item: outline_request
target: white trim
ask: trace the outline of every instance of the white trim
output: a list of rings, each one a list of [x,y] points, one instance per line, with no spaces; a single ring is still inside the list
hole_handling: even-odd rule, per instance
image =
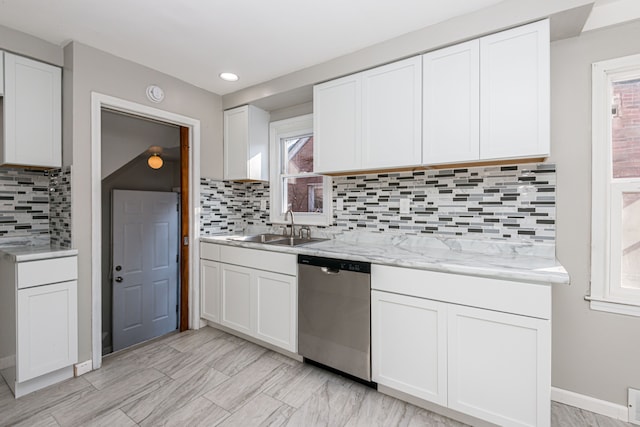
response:
[[[282,190],[280,169],[282,164],[282,153],[280,147],[280,139],[314,133],[313,124],[313,113],[282,120],[271,122],[269,127],[270,175],[270,222],[276,224],[286,224],[283,213],[280,208],[282,201]],[[324,226],[331,225],[333,221],[332,202],[332,185],[331,178],[323,175],[323,187],[324,209],[323,213],[295,213],[295,223],[302,225],[317,225]],[[319,176],[314,173],[310,176]]]
[[[618,197],[619,188],[627,188],[631,180],[611,179],[612,156],[610,143],[611,137],[611,82],[624,80],[638,75],[640,67],[640,54],[615,59],[592,63],[592,167],[591,274],[590,305],[593,310],[606,311],[619,314],[638,315],[640,306],[632,307],[639,299],[630,293],[622,292],[618,286],[614,288],[613,283],[619,283],[619,274],[612,270],[613,257],[620,254],[620,233],[611,222],[612,214],[612,205]],[[629,299],[620,302],[620,298],[631,295]]]
[[[629,315],[630,316],[640,317],[640,306],[633,305],[612,301],[610,300],[598,299],[591,297],[587,298],[590,302],[590,307],[592,310],[609,312],[617,314]]]
[[[627,406],[617,404],[566,390],[554,387],[551,387],[551,400],[560,403],[572,406],[592,412],[607,416],[621,421],[628,422],[629,420],[628,410]]]
[[[189,203],[190,219],[189,226],[190,244],[189,255],[190,259],[189,280],[189,327],[197,329],[201,326],[199,308],[199,292],[197,284],[199,283],[199,270],[198,266],[199,252],[200,177],[200,121],[196,119],[99,93],[91,92],[91,99],[91,253],[92,335],[92,361],[94,370],[100,368],[102,363],[102,337],[101,261],[101,111],[102,107],[179,125],[189,128]]]

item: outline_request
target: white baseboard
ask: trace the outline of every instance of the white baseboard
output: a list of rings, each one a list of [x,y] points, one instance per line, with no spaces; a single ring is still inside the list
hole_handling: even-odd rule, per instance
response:
[[[603,415],[626,422],[629,422],[629,414],[627,406],[616,404],[606,401],[558,388],[552,387],[551,392],[551,400],[560,403],[580,408],[585,410]]]

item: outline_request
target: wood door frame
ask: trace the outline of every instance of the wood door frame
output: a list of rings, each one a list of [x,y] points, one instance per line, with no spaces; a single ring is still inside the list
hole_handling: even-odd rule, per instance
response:
[[[196,262],[199,258],[198,232],[199,228],[200,172],[200,120],[92,91],[91,96],[91,271],[91,285],[92,313],[91,317],[92,369],[101,368],[102,360],[102,299],[101,295],[102,281],[102,269],[101,260],[102,254],[101,229],[102,225],[101,210],[101,180],[101,112],[104,108],[178,125],[181,129],[181,188],[189,191],[181,191],[184,203],[181,210],[181,224],[187,224],[181,232],[181,237],[188,237],[187,245],[181,245],[181,252],[187,255],[181,264],[181,272],[186,271],[187,275],[186,280],[181,281],[181,306],[186,307],[181,310],[179,330],[197,329],[201,326],[199,308],[199,269]]]
[[[179,253],[180,257],[180,278],[179,282],[180,290],[180,312],[178,328],[180,332],[186,331],[189,327],[189,255],[189,243],[190,239],[189,226],[190,220],[189,209],[183,208],[189,205],[189,159],[189,127],[180,126],[180,187],[180,238],[179,245],[180,249]]]

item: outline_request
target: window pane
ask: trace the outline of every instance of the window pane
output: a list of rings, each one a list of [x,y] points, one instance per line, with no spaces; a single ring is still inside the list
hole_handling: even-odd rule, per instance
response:
[[[622,251],[621,286],[624,288],[640,289],[640,192],[625,192],[622,196],[623,209],[622,214]]]
[[[288,174],[297,174],[307,172],[313,172],[313,135],[301,136],[303,137],[286,138],[282,140],[284,160],[283,163],[283,173]]]
[[[612,128],[612,144],[613,178],[623,178],[640,177],[640,79],[635,79],[613,83]]]
[[[285,198],[287,208],[290,205],[293,212],[314,212],[319,213],[323,212],[323,191],[322,184],[324,179],[320,176],[313,176],[309,177],[295,177],[284,178]]]

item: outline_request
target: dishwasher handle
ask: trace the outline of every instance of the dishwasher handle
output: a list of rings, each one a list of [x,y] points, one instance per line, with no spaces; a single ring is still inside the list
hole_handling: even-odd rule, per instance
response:
[[[335,269],[328,267],[325,266],[320,268],[322,272],[328,275],[336,275],[340,273],[340,271],[339,269]]]

